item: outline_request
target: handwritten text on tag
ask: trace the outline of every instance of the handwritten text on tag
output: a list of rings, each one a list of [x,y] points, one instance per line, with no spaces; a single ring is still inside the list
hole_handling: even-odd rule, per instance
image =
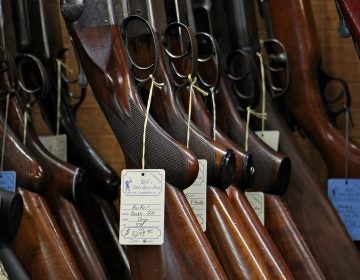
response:
[[[262,192],[245,192],[245,194],[249,202],[252,207],[263,225],[265,224],[265,210],[264,193]]]
[[[280,136],[280,132],[276,130],[267,130],[263,131],[255,131],[255,134],[260,138],[269,146],[273,149],[273,150],[278,151],[279,140]]]
[[[121,178],[120,220],[120,225],[119,238],[120,244],[127,245],[161,245],[164,241],[164,221],[165,199],[165,171],[158,169],[127,169],[122,171]]]
[[[197,218],[200,224],[203,231],[206,231],[206,204],[207,182],[207,160],[199,160],[199,172],[197,178],[193,184],[188,188],[184,190],[185,195]]]
[[[45,147],[46,147],[49,152],[58,158],[66,162],[67,160],[67,136],[64,134],[59,134],[61,135],[42,136],[41,135],[40,140]]]
[[[348,179],[348,185],[345,179],[328,179],[328,196],[336,209],[339,215],[343,221],[349,233],[353,240],[360,240],[360,179]]]

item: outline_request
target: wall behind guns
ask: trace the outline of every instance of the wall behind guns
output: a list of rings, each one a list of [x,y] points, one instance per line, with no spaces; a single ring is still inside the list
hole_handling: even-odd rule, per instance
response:
[[[352,112],[355,125],[350,131],[350,135],[351,139],[360,143],[360,61],[356,52],[351,38],[344,39],[339,37],[337,32],[338,22],[338,17],[334,2],[335,1],[311,0],[314,15],[320,44],[324,69],[333,75],[338,76],[344,79],[348,82],[352,99]],[[125,162],[120,148],[105,118],[94,99],[89,89],[84,102],[77,113],[78,124],[90,142],[98,153],[120,174],[121,170],[125,167]],[[327,191],[325,186],[327,174],[325,164],[320,155],[308,139],[304,138],[296,131],[294,135],[309,161],[311,167],[323,183],[323,191]],[[33,115],[33,119],[40,135],[45,135],[50,133],[41,119],[39,111],[36,107]],[[64,28],[63,36],[65,46],[71,48]],[[72,61],[68,61],[70,67],[76,67]],[[262,23],[259,18],[259,28],[262,29]]]

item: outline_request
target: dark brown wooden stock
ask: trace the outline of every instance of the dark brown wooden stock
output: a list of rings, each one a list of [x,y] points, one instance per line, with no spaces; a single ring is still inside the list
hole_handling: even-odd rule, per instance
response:
[[[187,134],[187,115],[181,103],[181,96],[189,94],[189,89],[176,93],[166,72],[164,53],[162,46],[156,38],[154,43],[159,46],[159,64],[155,75],[156,81],[164,83],[164,87],[160,90],[155,87],[154,91],[151,109],[151,113],[160,125],[171,135],[182,144],[186,144]],[[207,159],[207,164],[208,184],[224,188],[228,187],[231,183],[234,173],[235,160],[234,156],[230,150],[218,142],[211,140],[199,129],[193,124],[191,124],[190,133],[189,147],[196,155],[200,159]],[[150,52],[148,47],[151,37],[140,36],[132,40],[131,50],[137,55],[136,61],[141,61],[143,65],[147,65],[149,58],[153,58],[155,54]],[[243,165],[243,156],[239,168],[241,174]]]
[[[107,272],[99,253],[82,216],[73,201],[81,201],[85,194],[86,183],[83,171],[70,164],[60,161],[46,150],[42,145],[32,127],[31,122],[29,122],[27,128],[26,144],[46,169],[49,176],[47,188],[44,195],[61,229],[67,243],[79,267],[84,275],[88,279],[106,279]],[[9,113],[9,124],[16,132],[21,138],[24,130],[23,113],[16,98],[12,98],[10,102]]]
[[[21,262],[25,269],[32,279],[40,280],[57,279],[84,279],[75,261],[68,248],[61,231],[54,218],[44,198],[37,194],[18,188],[19,193],[22,195],[24,203],[24,211],[23,216],[18,233],[14,242],[14,249]]]
[[[265,195],[265,225],[271,237],[277,245],[279,249],[288,263],[297,279],[325,279],[325,278],[317,263],[291,217],[290,212],[283,202],[280,197],[272,195]]]
[[[345,138],[328,120],[322,104],[317,77],[318,66],[320,68],[320,50],[313,16],[309,0],[296,0],[291,2],[282,0],[268,0],[274,29],[275,37],[281,41],[287,50],[290,68],[291,78],[289,90],[284,97],[288,109],[301,127],[320,152],[324,159],[327,165],[329,177],[345,177]],[[349,166],[349,177],[360,178],[360,145],[350,141],[349,146],[348,160]],[[284,27],[284,22],[290,19],[294,19],[294,23],[291,28]]]
[[[264,259],[273,277],[280,279],[294,279],[284,259],[268,233],[257,217],[253,209],[245,197],[244,193],[239,188],[241,182],[235,180],[234,181],[234,185],[228,188],[227,192],[238,217],[241,221],[242,225],[247,228],[247,232],[251,235],[254,241],[261,250],[263,259]],[[208,135],[210,135],[212,126],[210,118],[202,98],[195,94],[192,104],[194,105],[193,112],[195,113],[192,115],[194,123],[200,127]],[[237,146],[230,141],[232,140],[227,141],[226,135],[224,137],[218,129],[217,131],[217,141],[218,141],[226,146],[230,144],[230,146],[237,157]]]
[[[100,106],[104,112],[124,152],[128,152],[129,157],[137,166],[141,166],[141,154],[143,127],[145,116],[145,108],[140,96],[136,92],[133,80],[128,68],[120,32],[118,27],[109,25],[105,26],[84,28],[80,31],[73,31],[72,35],[85,73],[90,82]],[[150,116],[147,127],[146,156],[146,168],[160,168],[165,169],[168,181],[177,187],[186,188],[195,180],[198,172],[198,163],[193,153],[168,135]]]
[[[253,156],[255,171],[253,181],[254,188],[260,188],[264,191],[270,193],[283,194],[286,190],[288,185],[291,168],[291,164],[289,158],[282,154],[275,152],[268,146],[250,130],[249,135],[249,153]],[[244,121],[236,110],[237,102],[234,96],[232,96],[224,79],[226,79],[221,77],[218,92],[216,96],[216,101],[217,111],[220,112],[217,117],[219,127],[237,144],[241,147],[244,147],[246,125]]]
[[[165,240],[163,246],[128,246],[129,260],[131,264],[132,279],[205,279],[228,279],[225,274],[219,262],[216,258],[189,204],[182,191],[168,184],[167,184],[165,193],[166,197],[165,212]]]
[[[337,279],[341,278],[352,279],[356,279],[360,274],[360,256],[337,213],[324,193],[317,177],[307,164],[304,156],[300,150],[288,127],[280,116],[270,98],[268,97],[266,109],[268,116],[268,120],[266,123],[266,129],[276,129],[280,131],[280,138],[279,147],[280,151],[287,153],[292,163],[292,172],[288,189],[283,198],[291,212],[292,217],[317,262],[326,279]]]

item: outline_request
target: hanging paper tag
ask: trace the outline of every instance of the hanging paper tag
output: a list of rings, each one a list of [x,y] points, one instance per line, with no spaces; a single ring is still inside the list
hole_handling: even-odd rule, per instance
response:
[[[262,192],[245,192],[245,196],[246,196],[249,202],[252,207],[263,225],[265,224],[265,208],[264,193]]]
[[[41,135],[40,140],[45,147],[46,147],[49,152],[58,158],[66,162],[67,160],[67,135],[65,134],[58,134],[60,135],[42,136]]]
[[[16,188],[16,172],[14,171],[0,171],[0,189],[3,189],[8,191],[15,192]]]
[[[161,245],[164,241],[164,221],[165,199],[165,171],[160,169],[127,169],[122,171],[121,178],[120,220],[119,240],[121,245]]]
[[[278,151],[278,149],[280,133],[278,130],[266,130],[264,131],[255,131],[255,134],[260,138],[269,146],[273,149],[273,150]]]
[[[5,270],[1,261],[0,262],[0,280],[7,280],[9,279],[7,274]]]
[[[349,233],[353,240],[360,240],[360,179],[348,179],[346,184],[346,179],[328,179],[328,196],[338,213],[345,225]]]
[[[207,182],[207,160],[199,160],[199,172],[197,177],[194,183],[188,188],[184,190],[184,193],[201,226],[201,227],[204,232],[206,231],[206,204]]]

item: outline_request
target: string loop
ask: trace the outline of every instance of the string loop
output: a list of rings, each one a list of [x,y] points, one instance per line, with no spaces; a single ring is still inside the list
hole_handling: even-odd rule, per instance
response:
[[[245,137],[245,152],[248,152],[248,146],[249,130],[249,126],[251,115],[252,115],[262,120],[266,120],[267,118],[267,113],[259,113],[255,111],[253,111],[248,105],[247,110],[246,128]]]

